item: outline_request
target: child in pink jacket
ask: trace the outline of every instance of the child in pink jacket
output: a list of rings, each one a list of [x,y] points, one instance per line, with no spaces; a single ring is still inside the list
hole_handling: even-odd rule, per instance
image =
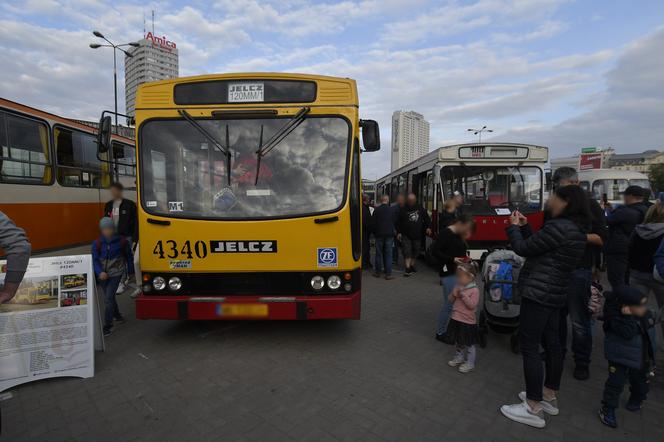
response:
[[[459,263],[456,270],[457,284],[449,297],[449,301],[453,304],[451,316],[447,331],[449,338],[456,346],[456,353],[454,358],[447,363],[451,366],[456,367],[462,373],[468,373],[474,369],[476,358],[476,345],[478,341],[478,330],[476,314],[480,293],[475,281],[478,270],[477,266],[473,261]]]

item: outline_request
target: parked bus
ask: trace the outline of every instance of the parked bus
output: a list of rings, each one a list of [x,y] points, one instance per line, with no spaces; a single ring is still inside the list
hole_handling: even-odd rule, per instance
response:
[[[112,156],[128,164],[118,168],[97,158],[96,131],[89,126],[30,107],[0,98],[0,209],[26,231],[34,251],[41,251],[62,248],[91,242],[98,234],[98,222],[103,213],[103,207],[108,198],[107,189],[113,180],[119,180],[128,187],[127,197],[132,199],[136,196],[131,189],[135,187],[135,168],[130,163],[135,157],[133,140],[113,135],[112,140]],[[104,159],[111,154],[105,154]]]
[[[614,206],[623,204],[622,198],[622,194],[627,187],[631,185],[637,185],[651,192],[651,186],[648,178],[645,174],[635,171],[611,169],[597,169],[593,170],[579,171],[579,184],[595,198],[599,202],[607,202]]]
[[[445,200],[458,191],[464,195],[464,202],[460,209],[460,213],[471,214],[476,222],[476,231],[470,241],[470,256],[474,259],[480,259],[488,250],[506,245],[507,238],[505,232],[511,212],[518,209],[527,216],[532,226],[537,229],[543,224],[543,206],[544,168],[548,160],[548,148],[540,146],[508,143],[493,143],[489,144],[465,144],[442,147],[393,172],[377,181],[377,196],[387,194],[393,202],[397,194],[415,193],[432,218],[434,235],[439,229],[438,221],[443,210]]]
[[[360,127],[365,151],[379,150],[378,126],[374,120],[360,120],[355,80],[311,75],[250,73],[201,76],[168,80],[140,85],[136,98],[140,251],[143,285],[135,306],[138,319],[310,319],[359,318],[361,285],[361,220]],[[102,116],[100,142],[103,152],[108,148],[109,116]]]

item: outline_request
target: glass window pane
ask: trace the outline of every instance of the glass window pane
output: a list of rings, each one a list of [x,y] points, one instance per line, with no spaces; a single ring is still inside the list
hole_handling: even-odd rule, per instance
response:
[[[67,186],[100,188],[109,186],[110,181],[107,163],[102,163],[97,157],[97,150],[96,137],[91,134],[76,131],[56,126],[54,133],[58,164],[58,181],[63,185]]]
[[[49,184],[51,180],[51,169],[48,165],[49,157],[48,130],[45,124],[26,118],[5,113],[0,113],[0,182],[21,182],[33,184]]]

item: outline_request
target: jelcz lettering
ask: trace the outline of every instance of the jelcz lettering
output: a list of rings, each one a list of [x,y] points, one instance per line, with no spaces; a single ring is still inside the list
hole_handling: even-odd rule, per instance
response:
[[[210,248],[212,253],[277,253],[277,240],[253,240],[231,241],[212,240],[210,243]]]

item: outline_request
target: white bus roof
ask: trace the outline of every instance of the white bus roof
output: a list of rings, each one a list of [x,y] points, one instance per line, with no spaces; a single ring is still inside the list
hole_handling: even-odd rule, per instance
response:
[[[424,164],[442,162],[449,164],[469,162],[481,162],[488,165],[501,163],[508,164],[515,164],[521,162],[547,163],[548,159],[548,148],[543,146],[515,143],[466,143],[440,147],[435,150],[396,170],[395,170],[375,181],[380,182],[384,180],[388,177],[399,175],[413,169],[420,169]],[[501,152],[501,156],[485,157],[479,157],[465,156],[463,151],[470,152],[473,150],[482,150],[491,154],[492,151]],[[506,151],[508,149],[514,150],[514,156],[509,157]]]
[[[593,169],[589,170],[583,170],[578,172],[579,178],[582,181],[586,180],[609,179],[648,179],[648,176],[641,172],[629,170],[609,169]]]

